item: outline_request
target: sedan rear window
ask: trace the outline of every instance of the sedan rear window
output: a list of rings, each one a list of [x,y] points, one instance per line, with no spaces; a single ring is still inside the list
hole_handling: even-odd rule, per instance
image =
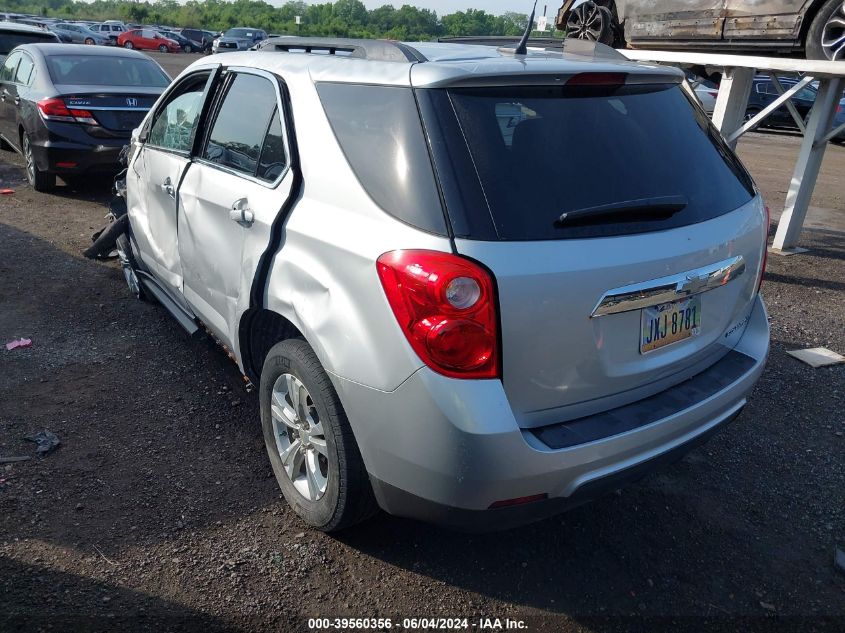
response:
[[[702,111],[676,85],[607,88],[515,87],[451,90],[434,98],[441,125],[429,127],[460,137],[446,139],[454,156],[456,146],[469,150],[468,173],[480,183],[482,195],[470,202],[462,201],[463,213],[476,216],[455,222],[457,234],[460,227],[482,227],[492,221],[492,230],[464,236],[477,239],[528,240],[579,238],[629,234],[668,229],[700,222],[731,212],[750,201],[755,191],[749,176]],[[442,123],[449,116],[457,119],[458,126]],[[454,206],[447,201],[451,217]],[[465,181],[462,190],[471,192]],[[452,163],[462,164],[452,156]]]
[[[166,87],[171,82],[169,78],[152,60],[126,57],[95,55],[55,55],[46,57],[49,72],[54,84],[94,85],[101,86],[127,86]]]
[[[45,43],[43,42],[55,43],[59,41],[56,35],[46,31],[42,34],[33,32],[26,33],[6,32],[0,32],[0,55],[6,55],[14,48],[19,45],[33,43]]]

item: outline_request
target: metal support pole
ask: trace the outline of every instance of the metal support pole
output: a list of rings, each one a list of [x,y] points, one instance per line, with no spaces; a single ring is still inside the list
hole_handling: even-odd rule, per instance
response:
[[[785,208],[781,217],[772,250],[777,253],[788,254],[795,253],[812,195],[818,176],[827,145],[826,137],[832,125],[841,96],[843,82],[842,78],[820,79],[820,85],[815,102],[810,114],[798,159],[786,199]]]
[[[725,74],[719,88],[719,92],[713,116],[713,122],[727,140],[743,125],[755,74],[755,69],[738,67],[725,68]],[[729,143],[735,150],[737,140],[735,139]]]

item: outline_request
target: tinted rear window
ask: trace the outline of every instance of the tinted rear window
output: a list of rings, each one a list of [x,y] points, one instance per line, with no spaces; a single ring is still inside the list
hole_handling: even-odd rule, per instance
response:
[[[454,196],[446,201],[457,234],[476,239],[537,240],[610,236],[669,229],[705,221],[737,209],[751,200],[755,189],[746,172],[706,116],[676,85],[603,89],[568,89],[560,87],[517,87],[436,91],[430,101],[436,125],[429,126],[448,136],[444,145],[451,146],[448,170],[463,165],[464,172],[457,180],[477,179],[482,193],[467,200],[474,186],[461,184],[461,200]],[[685,209],[658,220],[642,220],[643,209],[637,210],[637,217],[616,214],[601,221],[569,226],[556,222],[564,213],[658,198],[687,201]],[[461,160],[460,151],[468,152],[470,160]],[[450,126],[449,117],[458,120]]]
[[[0,55],[6,55],[15,47],[22,44],[50,42],[54,43],[58,41],[57,36],[51,33],[45,31],[43,34],[39,33],[18,33],[0,32]]]
[[[345,84],[319,83],[318,92],[334,132],[347,159],[359,181],[370,196],[383,210],[406,223],[426,231],[442,235],[447,233],[445,219],[414,95],[410,88]]]
[[[127,86],[166,87],[171,81],[152,60],[123,57],[116,57],[100,55],[59,55],[47,57],[47,66],[54,84],[96,85],[101,86]]]

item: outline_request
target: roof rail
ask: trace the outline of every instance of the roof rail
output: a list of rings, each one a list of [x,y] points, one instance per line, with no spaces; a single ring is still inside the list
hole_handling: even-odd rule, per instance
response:
[[[629,60],[625,55],[609,46],[596,42],[571,38],[562,39],[537,37],[528,39],[528,47],[554,52],[559,52],[612,60]],[[519,36],[458,36],[454,37],[442,37],[437,40],[441,43],[485,45],[497,47],[502,53],[513,53],[520,40]]]
[[[375,61],[402,62],[424,62],[429,61],[420,52],[408,45],[398,42],[386,40],[336,38],[303,38],[291,36],[280,36],[266,39],[258,45],[257,50],[272,52],[293,52],[316,53],[332,55],[340,55],[360,59]]]

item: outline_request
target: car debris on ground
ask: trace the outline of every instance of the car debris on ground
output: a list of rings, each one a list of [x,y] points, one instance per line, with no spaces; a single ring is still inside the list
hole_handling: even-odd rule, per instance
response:
[[[32,339],[22,338],[5,343],[6,350],[10,351],[19,348],[27,348],[32,346]]]
[[[46,429],[45,429],[32,436],[29,436],[23,439],[33,442],[37,444],[36,453],[40,455],[46,455],[60,445],[60,440],[56,434]]]
[[[811,349],[787,351],[787,354],[809,365],[814,368],[818,368],[845,363],[845,357],[829,349],[820,347]]]

